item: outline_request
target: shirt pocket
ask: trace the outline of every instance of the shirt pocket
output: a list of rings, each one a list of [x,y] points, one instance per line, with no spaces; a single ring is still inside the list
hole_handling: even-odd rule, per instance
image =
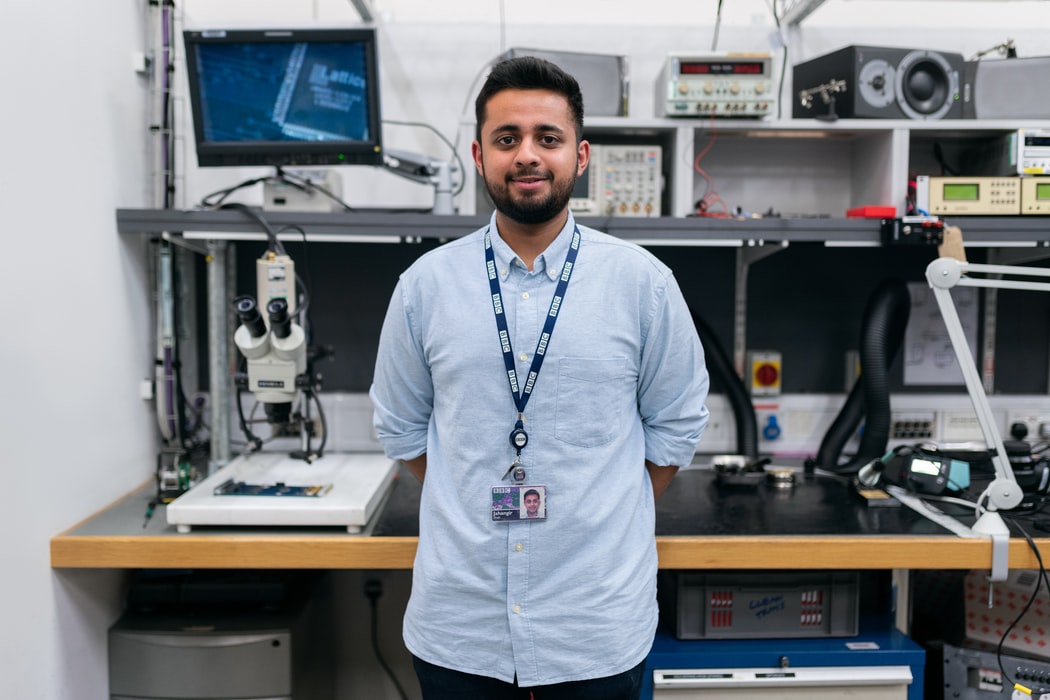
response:
[[[555,436],[559,441],[582,447],[598,447],[609,443],[618,432],[623,432],[622,417],[630,385],[627,381],[627,358],[561,358],[559,365],[557,400],[555,415]]]

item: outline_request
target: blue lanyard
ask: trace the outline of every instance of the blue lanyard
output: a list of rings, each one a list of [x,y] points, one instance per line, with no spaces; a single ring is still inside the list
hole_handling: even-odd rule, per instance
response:
[[[492,302],[504,360],[513,399],[519,415],[511,441],[517,448],[519,453],[527,439],[523,431],[523,414],[537,379],[562,304],[578,253],[581,237],[578,225],[574,230],[571,242],[553,298],[537,345],[525,385],[519,390],[516,369],[493,251],[490,232],[486,231],[484,239],[485,245],[486,264],[490,285]],[[515,433],[521,432],[522,437],[515,445]]]

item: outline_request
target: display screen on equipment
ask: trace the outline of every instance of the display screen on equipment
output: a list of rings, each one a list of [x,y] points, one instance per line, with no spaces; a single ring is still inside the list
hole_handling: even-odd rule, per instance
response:
[[[371,28],[341,29],[273,30],[193,30],[184,32],[190,96],[199,166],[382,164],[382,152],[376,36]]]
[[[590,183],[591,167],[587,167],[581,175],[577,177],[572,194],[572,198],[587,199],[590,194]]]
[[[1036,200],[1050,200],[1050,183],[1037,183],[1035,187],[1036,191]]]
[[[931,460],[916,457],[912,459],[910,467],[913,474],[921,474],[931,476],[939,476],[943,467],[942,463]]]
[[[977,183],[953,183],[953,184],[943,184],[943,199],[947,201],[977,201],[979,198],[979,187]]]
[[[681,62],[680,67],[680,75],[702,75],[706,74],[717,75],[757,75],[763,73],[763,63],[750,61],[736,62]]]

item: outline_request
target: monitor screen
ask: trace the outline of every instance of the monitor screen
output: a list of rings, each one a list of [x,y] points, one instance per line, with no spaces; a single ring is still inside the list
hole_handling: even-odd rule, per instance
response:
[[[263,30],[192,30],[184,32],[189,88],[199,166],[297,165],[382,164],[382,154],[376,36],[371,28],[345,29]]]

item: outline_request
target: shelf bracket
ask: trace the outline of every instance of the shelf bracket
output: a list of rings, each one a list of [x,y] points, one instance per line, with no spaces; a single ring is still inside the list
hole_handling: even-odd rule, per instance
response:
[[[761,241],[748,241],[746,245],[737,249],[734,300],[733,358],[734,369],[740,377],[745,377],[744,370],[746,351],[747,298],[749,268],[751,264],[788,247],[789,243],[784,241],[771,245]]]

